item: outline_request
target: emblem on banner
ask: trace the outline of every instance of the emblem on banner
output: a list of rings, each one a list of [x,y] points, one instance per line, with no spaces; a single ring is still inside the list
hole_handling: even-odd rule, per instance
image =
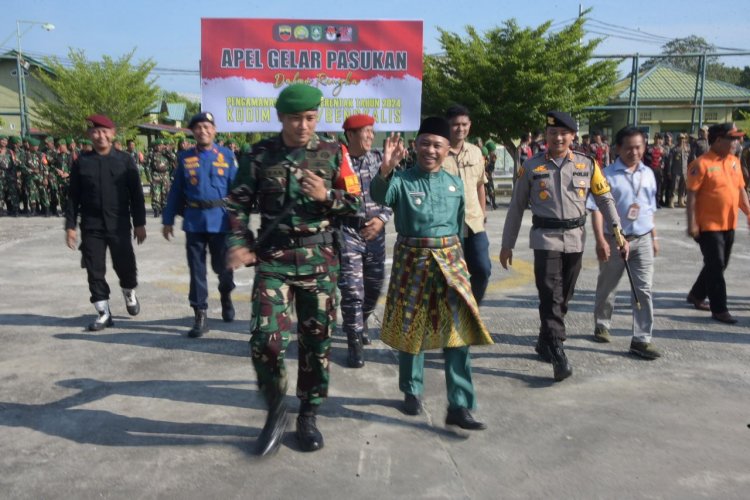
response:
[[[309,38],[309,32],[306,26],[302,25],[299,25],[294,28],[293,34],[294,32],[294,38],[298,40],[305,40]]]
[[[280,25],[278,26],[278,30],[279,38],[283,41],[289,41],[291,38],[292,34],[292,30],[291,26],[287,25]]]
[[[328,41],[336,41],[337,37],[337,32],[335,27],[333,26],[328,26],[326,30],[325,37]]]
[[[312,40],[314,41],[318,41],[322,40],[323,36],[323,27],[319,25],[314,25],[310,27],[310,35]]]
[[[345,42],[351,42],[353,39],[353,28],[350,26],[343,26],[339,27],[337,35],[338,35],[340,41]]]

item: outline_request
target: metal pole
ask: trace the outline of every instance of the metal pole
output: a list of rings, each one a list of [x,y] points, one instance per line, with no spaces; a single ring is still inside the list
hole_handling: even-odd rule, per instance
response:
[[[706,68],[707,64],[705,51],[700,60],[701,66],[701,78],[700,97],[699,120],[700,127],[704,126],[703,125],[704,117],[704,92],[706,72]]]
[[[638,99],[639,67],[639,55],[637,52],[634,57],[634,63],[635,71],[634,73],[635,77],[634,90],[634,115],[633,126],[637,127],[638,123]]]
[[[21,44],[20,21],[17,21],[17,29],[16,33],[17,39],[17,75],[19,98],[19,112],[20,116],[21,136],[27,135],[27,128],[25,108],[25,86],[23,70],[21,63],[22,56],[21,53]]]

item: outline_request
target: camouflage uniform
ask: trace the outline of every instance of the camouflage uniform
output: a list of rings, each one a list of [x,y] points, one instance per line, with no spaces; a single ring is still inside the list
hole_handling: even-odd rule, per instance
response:
[[[34,209],[49,208],[49,200],[45,184],[46,169],[42,162],[42,155],[37,151],[27,151],[24,155],[24,161],[22,164],[22,171],[23,183],[27,198],[27,206],[33,212]]]
[[[6,207],[8,214],[13,215],[17,213],[19,202],[16,182],[16,170],[12,153],[8,148],[3,148],[0,152],[0,210]]]
[[[67,204],[69,184],[69,176],[73,159],[72,154],[68,152],[63,153],[58,153],[55,160],[53,173],[55,180],[55,184],[57,192],[57,198],[62,211],[65,211]]]
[[[369,343],[367,336],[367,322],[375,307],[383,286],[385,275],[385,233],[384,229],[374,240],[366,241],[361,237],[360,232],[365,223],[376,217],[387,223],[391,218],[392,210],[374,202],[370,195],[370,181],[378,174],[383,158],[381,151],[372,150],[359,157],[352,158],[352,169],[358,174],[362,193],[362,206],[355,217],[347,216],[336,218],[343,237],[343,244],[341,252],[341,272],[339,277],[338,286],[341,294],[342,329],[350,341],[357,340],[365,344]]]
[[[163,152],[153,149],[149,155],[147,162],[146,175],[149,181],[151,188],[151,204],[155,217],[162,213],[167,201],[167,196],[170,188],[172,171],[170,160]]]
[[[230,248],[249,246],[251,242],[248,226],[251,207],[257,202],[262,220],[259,234],[293,202],[293,208],[282,219],[269,238],[255,249],[258,260],[252,303],[251,336],[251,357],[257,374],[259,386],[269,404],[287,389],[287,376],[283,360],[292,325],[290,317],[292,302],[296,305],[299,351],[297,395],[303,402],[318,406],[327,395],[329,378],[328,360],[337,307],[336,286],[339,264],[331,229],[331,215],[356,213],[361,203],[357,188],[353,195],[342,187],[341,163],[344,159],[339,144],[321,141],[315,134],[305,148],[287,148],[279,135],[255,144],[251,153],[243,158],[228,201],[231,231]],[[310,169],[323,178],[329,191],[329,201],[323,204],[301,194],[300,182],[304,169]]]

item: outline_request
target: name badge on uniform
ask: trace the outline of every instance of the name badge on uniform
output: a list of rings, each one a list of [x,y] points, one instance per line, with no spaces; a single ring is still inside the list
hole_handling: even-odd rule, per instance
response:
[[[639,215],[640,207],[637,203],[633,203],[629,208],[627,214],[627,218],[630,220],[637,220],[637,219]]]

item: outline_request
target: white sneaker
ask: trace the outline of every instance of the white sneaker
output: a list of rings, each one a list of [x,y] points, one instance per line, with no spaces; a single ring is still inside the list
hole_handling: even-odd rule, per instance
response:
[[[128,289],[122,288],[122,292],[125,300],[126,309],[131,316],[136,316],[140,311],[140,305],[134,289]]]

